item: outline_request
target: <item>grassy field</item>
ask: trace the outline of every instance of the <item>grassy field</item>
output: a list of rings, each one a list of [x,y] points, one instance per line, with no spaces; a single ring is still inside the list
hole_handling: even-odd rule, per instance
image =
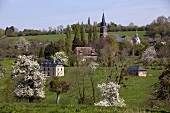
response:
[[[65,39],[66,38],[66,34],[57,34],[55,35],[46,35],[32,36],[24,36],[24,38],[25,38],[30,41],[30,40],[35,39],[37,39],[42,42],[49,41],[58,41],[60,39]],[[127,31],[125,32],[108,32],[108,34],[118,34],[122,37],[123,36],[128,36],[133,38],[135,36],[136,32],[134,31]],[[144,38],[146,33],[145,31],[138,31],[138,34],[140,38]],[[8,39],[11,39],[15,41],[15,42],[18,41],[19,37],[8,37]],[[85,35],[87,40],[88,34],[86,33]],[[73,37],[74,37],[73,33],[72,36]],[[99,37],[99,32],[98,35]]]
[[[121,112],[127,113],[131,112],[136,113],[136,112],[145,113],[148,108],[150,111],[156,112],[167,111],[161,106],[157,106],[160,108],[154,109],[150,109],[148,105],[147,104],[147,93],[151,85],[157,82],[158,80],[158,76],[161,74],[162,70],[156,70],[148,69],[147,73],[150,75],[146,77],[128,76],[126,81],[124,82],[127,86],[127,88],[123,88],[123,86],[120,90],[120,94],[122,98],[124,98],[125,102],[127,106],[123,108],[115,107],[101,107],[93,106],[92,97],[92,92],[89,80],[89,78],[86,78],[86,100],[87,105],[79,105],[77,104],[77,100],[73,95],[72,97],[73,92],[69,91],[66,93],[61,94],[61,96],[60,105],[55,105],[56,94],[51,92],[49,92],[48,87],[45,88],[46,96],[46,98],[40,103],[35,103],[31,104],[27,103],[16,103],[14,102],[10,103],[6,103],[4,100],[3,93],[3,89],[7,83],[5,83],[6,78],[8,78],[11,72],[11,64],[16,60],[14,59],[5,59],[4,61],[0,61],[0,64],[7,69],[7,74],[6,72],[5,78],[1,78],[0,81],[0,103],[1,101],[0,107],[0,111],[5,112],[22,112],[33,113],[60,112],[77,112],[86,113],[91,112],[104,113],[104,112],[111,113],[115,112],[118,113],[123,113]],[[96,84],[100,84],[106,81],[106,77],[110,74],[109,68],[100,68],[95,71],[94,75],[94,79]],[[63,80],[72,80],[72,78],[69,71],[73,70],[73,67],[66,67],[65,70],[65,76],[60,78]],[[101,93],[97,93],[97,103],[101,97]]]
[[[120,32],[108,32],[108,34],[118,34],[121,38],[123,36],[127,36],[133,38],[135,36],[136,32],[137,31],[123,31],[125,32],[122,31]],[[144,31],[138,31],[138,35],[140,39],[141,37],[141,39],[147,36],[145,36],[146,34],[146,32]]]

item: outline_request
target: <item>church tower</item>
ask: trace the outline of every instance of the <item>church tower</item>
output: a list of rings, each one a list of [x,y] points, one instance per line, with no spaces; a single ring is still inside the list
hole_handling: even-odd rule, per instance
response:
[[[100,25],[100,37],[106,37],[107,35],[107,28],[105,20],[104,14],[103,12],[102,21]]]

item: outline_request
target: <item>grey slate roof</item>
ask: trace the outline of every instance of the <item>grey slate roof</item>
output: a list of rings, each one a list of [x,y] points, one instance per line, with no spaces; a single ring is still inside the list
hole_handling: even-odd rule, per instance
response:
[[[117,34],[112,35],[115,37],[118,42],[122,42],[124,40]]]
[[[126,69],[129,71],[146,71],[146,69],[140,66],[131,66]]]
[[[57,62],[51,61],[42,61],[40,64],[40,66],[43,66],[54,67],[58,65],[64,65],[59,61],[55,61]]]

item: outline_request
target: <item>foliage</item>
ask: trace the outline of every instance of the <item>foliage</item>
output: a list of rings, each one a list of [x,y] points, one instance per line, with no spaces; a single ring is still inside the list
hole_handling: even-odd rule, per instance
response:
[[[4,36],[5,31],[4,30],[0,28],[0,37]]]
[[[97,34],[97,22],[94,22],[93,27],[93,41],[96,41],[98,37]]]
[[[49,82],[50,87],[49,91],[52,92],[53,92],[57,93],[56,104],[59,104],[60,96],[61,93],[66,93],[69,89],[70,84],[69,84],[65,81],[61,81],[60,83],[59,78],[60,77],[54,76],[50,82],[50,84]]]
[[[44,57],[44,48],[42,47],[40,47],[40,49],[38,57],[40,58]]]
[[[152,37],[157,37],[157,34],[159,34],[163,37],[167,35],[170,35],[170,29],[169,24],[170,26],[170,20],[164,16],[160,16],[158,17],[157,18],[157,19],[153,21],[150,25],[146,26],[147,31],[147,35],[151,36]]]
[[[74,39],[72,43],[72,50],[73,50],[77,47],[82,47],[82,42],[80,38],[81,38],[80,35],[80,24],[78,23],[74,25]]]
[[[164,70],[160,76],[159,77],[159,82],[153,85],[154,87],[152,91],[151,90],[151,94],[156,98],[153,99],[164,101],[168,109],[169,108],[170,110],[170,61],[168,61],[167,64],[164,65]]]
[[[95,105],[100,106],[116,106],[123,107],[127,105],[125,104],[123,99],[119,97],[119,90],[120,86],[119,85],[112,82],[110,82],[106,84],[104,82],[102,85],[98,84],[98,89],[99,87],[102,92],[102,97],[103,97],[102,101],[101,101],[98,103],[94,103]]]
[[[65,46],[66,54],[69,55],[72,53],[72,43],[71,30],[69,25],[68,24],[66,31],[66,37]]]
[[[108,65],[106,66],[111,66],[114,59],[115,59],[115,55],[117,54],[119,48],[118,43],[115,39],[115,37],[114,39],[111,35],[105,43],[104,41],[104,47],[101,49],[100,54],[100,58],[99,56],[100,61],[105,63]]]
[[[59,48],[56,43],[51,42],[48,46],[45,47],[44,53],[44,57],[47,59],[49,59],[51,55],[55,55],[54,54],[59,51]]]
[[[27,41],[24,37],[20,37],[19,40],[19,42],[17,43],[21,44],[22,44],[22,45],[25,49],[25,51],[28,51],[29,46],[31,45],[29,41]]]
[[[16,84],[16,80],[11,80],[13,79],[9,78],[5,80],[5,83],[8,83],[3,90],[4,98],[5,98],[5,102],[13,102],[15,99],[14,95],[14,91],[15,87],[14,84]]]
[[[90,23],[90,16],[88,19],[88,43],[90,44],[92,41],[92,25]]]
[[[23,99],[27,99],[30,102],[34,102],[32,101],[37,100],[45,97],[43,89],[45,84],[45,75],[39,72],[40,68],[39,64],[35,61],[33,56],[28,56],[22,55],[24,56],[18,56],[18,57],[17,61],[13,64],[13,68],[12,70],[11,77],[15,79],[18,79],[15,88],[14,93],[16,98],[20,99],[19,100]]]
[[[152,46],[148,48],[142,53],[141,60],[144,64],[149,65],[147,64],[152,64],[152,63],[154,60],[156,56],[156,51],[154,47]]]
[[[86,41],[85,38],[86,40],[85,33],[85,28],[83,23],[82,21],[81,27],[80,25],[81,29],[80,33],[81,31],[81,36],[82,46],[84,47],[86,45]]]
[[[9,37],[15,37],[16,35],[15,31],[14,33],[15,29],[14,26],[11,26],[9,29],[8,26],[5,30],[5,35]]]
[[[55,55],[50,57],[55,61],[59,61],[65,65],[68,65],[68,57],[66,56],[64,52],[57,52],[54,54]]]

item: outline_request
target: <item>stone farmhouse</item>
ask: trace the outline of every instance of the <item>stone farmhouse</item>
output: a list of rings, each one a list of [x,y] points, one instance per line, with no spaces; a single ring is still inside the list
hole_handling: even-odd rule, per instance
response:
[[[48,76],[64,76],[64,67],[62,63],[58,61],[53,62],[55,61],[44,61],[40,63],[41,72],[44,74],[46,74]]]
[[[97,58],[98,54],[96,52],[94,48],[90,47],[77,47],[73,50],[73,54],[79,55],[81,57],[81,61],[85,61],[84,62],[88,59],[91,58],[95,60],[97,60]]]

